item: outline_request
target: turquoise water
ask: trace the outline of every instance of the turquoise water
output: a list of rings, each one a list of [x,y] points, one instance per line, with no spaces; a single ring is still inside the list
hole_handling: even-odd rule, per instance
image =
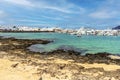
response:
[[[59,33],[0,33],[0,36],[10,37],[14,37],[20,39],[47,39],[55,41],[52,43],[50,43],[46,45],[41,45],[39,44],[33,45],[29,48],[34,51],[46,52],[55,50],[59,48],[66,49],[64,50],[68,49],[67,50],[71,49],[82,52],[83,53],[91,53],[104,52],[108,52],[114,54],[120,54],[120,36],[86,36],[78,37],[74,35],[65,34]]]

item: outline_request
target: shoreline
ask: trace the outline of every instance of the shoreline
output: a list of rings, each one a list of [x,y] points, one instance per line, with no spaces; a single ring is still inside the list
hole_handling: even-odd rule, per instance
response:
[[[4,38],[0,37],[0,61],[3,62],[9,62],[10,60],[10,65],[14,65],[11,67],[15,67],[13,69],[15,70],[19,68],[20,67],[22,68],[29,69],[29,67],[32,67],[33,70],[36,70],[35,73],[36,75],[31,74],[33,78],[34,77],[38,76],[37,77],[38,80],[46,79],[53,80],[64,80],[62,79],[71,80],[76,80],[80,79],[85,80],[104,80],[112,79],[119,80],[120,78],[119,76],[120,72],[120,61],[119,56],[114,55],[107,53],[89,54],[83,55],[79,55],[81,54],[74,51],[72,51],[56,50],[51,52],[45,53],[33,52],[28,50],[27,47],[34,44],[46,44],[51,42],[52,41],[42,40],[36,40],[22,39],[8,38]],[[16,62],[16,60],[18,64],[11,62]],[[18,72],[15,71],[17,76],[17,74]],[[6,66],[5,64],[1,66],[5,66]],[[30,80],[35,80],[31,78]],[[25,65],[26,66],[21,66],[21,65]],[[25,77],[23,74],[22,77]],[[1,71],[3,68],[1,67]],[[18,74],[19,76],[22,74]],[[25,71],[26,72],[24,69],[23,72]],[[8,73],[7,75],[9,75]],[[22,80],[24,80],[23,78]],[[113,56],[110,56],[111,55]],[[37,70],[36,69],[37,67]],[[29,73],[29,70],[28,71]]]
[[[28,32],[32,33],[36,33],[41,32],[39,33],[46,32],[55,32],[53,31],[0,31],[2,33],[22,33],[20,32],[25,33],[30,33]]]

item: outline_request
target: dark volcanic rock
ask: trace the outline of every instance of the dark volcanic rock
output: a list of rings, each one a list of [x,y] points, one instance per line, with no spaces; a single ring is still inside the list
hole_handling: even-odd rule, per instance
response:
[[[120,25],[111,29],[115,30],[119,30],[118,29],[120,30],[120,26]]]
[[[67,60],[70,59],[74,60],[75,62],[88,63],[104,63],[108,64],[113,63],[120,65],[120,60],[114,60],[108,57],[111,54],[109,53],[104,52],[93,54],[91,54],[81,55],[81,52],[77,52],[73,50],[67,50],[59,49],[54,51],[48,52],[42,52],[44,53],[30,51],[29,49],[26,49],[30,46],[36,44],[47,44],[51,42],[52,41],[43,40],[35,39],[37,40],[23,39],[7,38],[2,38],[1,40],[0,38],[0,42],[4,44],[8,43],[6,44],[8,45],[4,45],[0,47],[0,51],[6,51],[12,54],[13,53],[15,52],[13,51],[17,51],[14,53],[18,53],[17,52],[20,51],[23,53],[27,53],[23,55],[20,54],[15,54],[20,57],[27,58],[25,57],[29,55],[28,54],[32,56],[36,54],[41,55],[46,57],[50,57],[52,56],[63,59]],[[39,56],[38,57],[39,59]]]
[[[90,57],[92,57],[97,58],[95,57],[100,58],[106,58],[109,54],[110,56],[110,53],[102,52],[101,53],[91,54],[87,54],[84,56]]]

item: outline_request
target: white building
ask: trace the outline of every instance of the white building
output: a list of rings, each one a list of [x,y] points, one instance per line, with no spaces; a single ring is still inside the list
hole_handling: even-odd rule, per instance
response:
[[[40,28],[35,28],[24,26],[23,27],[19,27],[18,30],[21,31],[38,31],[39,29]]]

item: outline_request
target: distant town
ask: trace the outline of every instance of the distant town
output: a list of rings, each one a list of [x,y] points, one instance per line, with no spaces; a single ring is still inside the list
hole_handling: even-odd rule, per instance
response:
[[[14,26],[10,27],[0,26],[0,32],[53,32],[62,33],[66,33],[72,35],[77,35],[79,37],[82,35],[94,35],[109,36],[119,36],[120,34],[120,26],[115,27],[111,29],[107,29],[101,30],[88,28],[84,27],[80,27],[79,29],[65,29],[58,27],[46,27],[42,28],[34,27],[25,26],[21,26],[17,27],[19,26]]]

